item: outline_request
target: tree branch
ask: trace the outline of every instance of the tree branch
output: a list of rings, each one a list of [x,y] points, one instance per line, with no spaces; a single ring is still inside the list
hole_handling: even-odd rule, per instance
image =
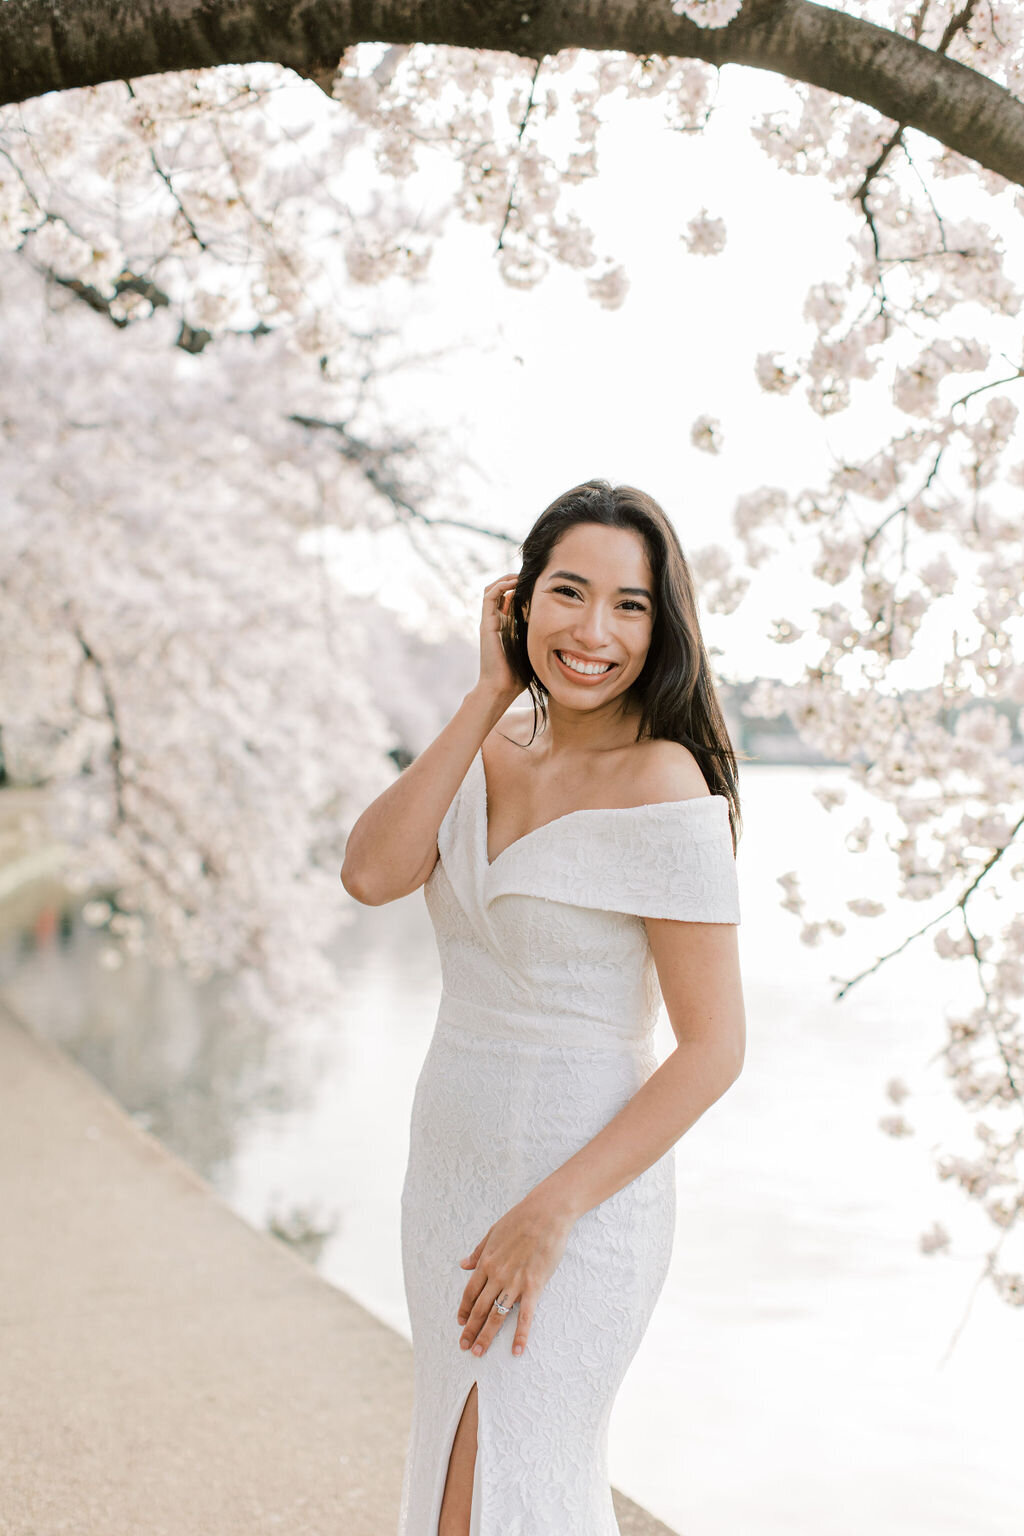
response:
[[[1006,842],[995,849],[974,878],[951,905],[931,918],[894,948],[881,956],[872,964],[850,979],[844,982],[834,996],[834,1000],[839,1001],[860,981],[877,971],[883,963],[899,954],[911,943],[954,912],[960,910],[966,926],[966,907],[971,896],[991,870],[1015,842],[1017,836],[1024,827],[1024,816],[1021,816],[1012,828]],[[842,979],[833,975],[829,980],[838,981]]]
[[[403,450],[401,445],[390,444],[383,451],[352,435],[344,422],[326,420],[290,412],[287,419],[308,429],[326,430],[335,434],[339,453],[348,461],[358,466],[367,482],[390,504],[401,521],[457,528],[515,547],[520,541],[508,533],[458,518],[429,515],[411,501],[396,477],[390,472],[388,461]]]
[[[1024,104],[995,81],[901,34],[807,0],[747,0],[730,26],[707,30],[674,13],[668,4],[638,7],[630,0],[498,0],[484,7],[462,0],[379,0],[371,6],[343,0],[303,0],[290,6],[266,6],[254,0],[87,0],[63,9],[45,0],[5,0],[0,6],[0,104],[133,76],[262,61],[275,61],[328,89],[344,50],[361,41],[439,44],[508,53],[534,60],[570,48],[696,58],[717,65],[736,63],[772,71],[865,103],[898,124],[913,127],[1015,183],[1024,184]]]

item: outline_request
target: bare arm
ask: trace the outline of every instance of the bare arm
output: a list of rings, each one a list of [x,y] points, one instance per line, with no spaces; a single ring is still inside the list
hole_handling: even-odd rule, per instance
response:
[[[590,1141],[534,1189],[534,1197],[545,1195],[572,1220],[623,1188],[669,1150],[738,1077],[745,1055],[745,1017],[735,924],[645,919],[662,992],[677,1046],[624,1106]]]
[[[440,825],[478,749],[522,689],[509,669],[500,641],[501,614],[518,577],[506,575],[485,588],[481,626],[481,677],[438,736],[358,818],[348,836],[340,878],[347,892],[365,905],[382,905],[418,889],[428,877],[438,857],[437,838]]]

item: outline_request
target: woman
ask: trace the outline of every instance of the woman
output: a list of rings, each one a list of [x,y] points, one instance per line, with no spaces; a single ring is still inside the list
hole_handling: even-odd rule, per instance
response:
[[[357,820],[348,842],[341,880],[357,900],[378,905],[423,887],[441,953],[443,989],[437,1022],[415,1091],[402,1209],[403,1267],[413,1335],[415,1398],[402,1495],[399,1536],[616,1536],[607,1468],[607,1427],[615,1394],[644,1333],[668,1269],[675,1221],[674,1143],[737,1078],[744,1055],[745,1023],[737,952],[736,765],[700,635],[689,569],[663,510],[640,490],[597,480],[576,487],[547,507],[522,545],[522,571],[489,584],[484,595],[479,680],[439,736]],[[651,1045],[660,988],[678,1045],[660,1067]],[[533,709],[509,711],[526,687]]]

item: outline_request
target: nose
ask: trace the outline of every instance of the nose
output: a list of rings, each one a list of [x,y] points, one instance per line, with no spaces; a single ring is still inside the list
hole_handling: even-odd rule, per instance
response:
[[[602,604],[590,604],[579,612],[572,628],[573,640],[580,650],[596,654],[607,646],[610,636],[610,619]]]

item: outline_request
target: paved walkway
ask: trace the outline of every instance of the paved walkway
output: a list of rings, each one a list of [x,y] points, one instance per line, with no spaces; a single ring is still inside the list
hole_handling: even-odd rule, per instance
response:
[[[197,1175],[146,1132],[68,1055],[35,1035],[0,1005],[0,1536],[390,1536],[395,1529],[412,1394],[412,1355],[407,1342],[322,1278],[282,1242],[248,1225]],[[615,1493],[622,1536],[672,1536],[665,1526]]]

